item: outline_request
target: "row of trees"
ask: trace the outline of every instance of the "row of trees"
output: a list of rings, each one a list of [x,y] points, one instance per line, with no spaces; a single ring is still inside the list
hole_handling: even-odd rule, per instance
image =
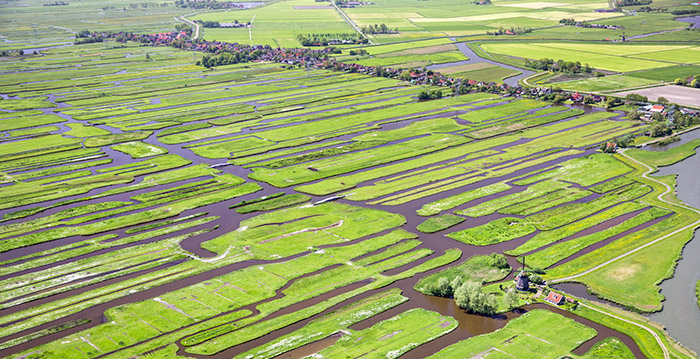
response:
[[[203,9],[219,9],[240,8],[245,7],[235,2],[227,1],[203,0],[204,1],[190,0],[175,0],[175,5],[182,8]]]
[[[66,6],[70,4],[68,2],[60,1],[54,1],[56,2],[48,3],[43,4],[43,6]]]
[[[570,74],[583,73],[591,73],[593,69],[588,63],[582,65],[579,61],[575,62],[559,60],[555,62],[553,59],[545,58],[537,60],[533,60],[525,59],[525,66],[536,69],[546,71],[570,73]]]
[[[324,46],[342,44],[364,44],[368,43],[368,39],[362,37],[355,33],[334,33],[336,34],[327,33],[325,34],[301,34],[297,35],[297,40],[304,46]]]
[[[700,14],[700,9],[677,9],[679,10],[674,10],[670,12],[674,15],[687,15]]]
[[[398,28],[392,29],[394,30],[388,28],[384,23],[378,25],[377,24],[365,26],[364,25],[361,29],[363,33],[368,34],[395,34],[399,33],[399,32]]]
[[[486,34],[489,35],[519,35],[527,33],[529,33],[533,30],[530,28],[512,27],[509,29],[507,29],[501,26],[497,31],[487,31]]]
[[[648,5],[652,3],[652,0],[617,0],[617,5],[621,7],[628,6],[635,6]]]
[[[74,44],[86,44],[90,43],[103,42],[104,38],[102,35],[100,35],[94,34],[87,30],[84,30],[79,32],[75,35],[75,39]]]
[[[690,77],[684,79],[680,78],[676,78],[674,82],[675,85],[683,86],[687,86],[695,88],[700,88],[700,75],[696,76]]]

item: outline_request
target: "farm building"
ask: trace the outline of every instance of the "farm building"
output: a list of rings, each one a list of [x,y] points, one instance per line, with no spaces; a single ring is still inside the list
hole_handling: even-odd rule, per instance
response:
[[[556,305],[560,305],[564,300],[564,296],[561,294],[557,293],[551,290],[545,300],[550,303]]]

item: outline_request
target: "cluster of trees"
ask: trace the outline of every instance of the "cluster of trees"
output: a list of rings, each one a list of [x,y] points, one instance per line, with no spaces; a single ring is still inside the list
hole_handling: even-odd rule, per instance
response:
[[[204,1],[190,0],[175,0],[175,5],[182,8],[203,9],[217,9],[240,8],[245,7],[235,2],[227,1],[203,0]]]
[[[75,35],[75,39],[74,44],[86,44],[91,43],[102,42],[104,41],[104,37],[100,35],[94,34],[87,30],[84,30],[79,32]]]
[[[251,52],[239,52],[233,53],[229,52],[225,52],[215,56],[208,55],[204,55],[201,61],[196,64],[209,68],[213,67],[233,64],[242,63],[253,61],[259,58],[262,54],[262,50],[256,50]]]
[[[617,5],[621,7],[628,6],[635,6],[648,5],[652,3],[652,0],[617,0]]]
[[[228,23],[222,24],[218,21],[208,21],[196,20],[193,22],[195,22],[201,25],[202,27],[207,28],[232,28],[245,27],[249,25],[249,23],[242,23],[235,19],[233,23]]]
[[[443,97],[443,95],[442,91],[438,89],[439,90],[425,90],[419,93],[418,98],[420,100],[424,100],[439,99]]]
[[[368,43],[368,39],[362,37],[355,33],[334,33],[336,34],[327,33],[325,34],[301,34],[297,35],[297,40],[304,46],[324,46],[340,44],[364,44]]]
[[[525,66],[536,69],[541,70],[556,72],[561,72],[573,74],[578,73],[591,73],[593,69],[589,64],[582,65],[579,61],[575,62],[559,60],[555,62],[553,59],[545,58],[538,60],[533,60],[525,59]]]
[[[376,24],[361,27],[362,32],[368,34],[395,34],[399,33],[399,32],[398,28],[392,29],[394,30],[388,28],[384,23],[378,25]]]
[[[0,53],[0,57],[4,57],[11,56],[13,52],[17,54],[18,56],[22,56],[25,54],[24,50],[20,50],[22,49],[14,51],[12,50],[1,50]],[[34,51],[34,54],[36,54],[36,51]]]
[[[529,33],[533,30],[531,28],[511,27],[510,29],[506,29],[502,27],[498,27],[500,28],[496,31],[487,31],[486,34],[489,35],[504,35],[502,34],[511,35],[519,35],[527,33]]]
[[[218,21],[209,21],[195,20],[196,23],[198,23],[205,28],[220,28],[221,26],[220,22]]]
[[[170,4],[163,2],[165,3],[158,3],[152,2],[154,3],[149,3],[143,2],[145,3],[131,3],[129,4],[129,8],[134,9],[136,9],[140,7],[142,8],[155,7],[166,7]],[[117,7],[110,7],[108,8],[114,9]]]
[[[700,88],[700,74],[699,76],[695,76],[684,79],[678,78],[675,79],[674,83],[675,85],[686,86],[697,88]]]
[[[370,54],[364,49],[358,49],[356,50],[351,50],[349,51],[349,55],[353,56],[357,55],[358,56],[362,56]]]
[[[190,34],[191,35],[193,30],[191,26],[185,23],[179,23],[175,25],[175,30],[179,32],[185,31],[189,37]]]
[[[634,104],[647,103],[649,99],[645,96],[633,93],[632,93],[625,96],[625,100],[629,103]]]
[[[66,6],[70,4],[68,2],[60,1],[54,1],[56,2],[48,3],[43,4],[43,6]]]
[[[495,295],[489,295],[481,291],[482,283],[471,281],[464,282],[461,276],[457,276],[450,281],[447,277],[440,277],[435,285],[427,289],[427,294],[448,298],[454,298],[457,305],[468,312],[486,315],[491,315],[495,314],[499,306],[498,300]],[[509,288],[505,293],[502,299],[504,306],[510,309],[518,305],[517,293],[513,290]],[[502,269],[510,267],[505,257],[501,254],[493,253],[489,261],[489,266]]]

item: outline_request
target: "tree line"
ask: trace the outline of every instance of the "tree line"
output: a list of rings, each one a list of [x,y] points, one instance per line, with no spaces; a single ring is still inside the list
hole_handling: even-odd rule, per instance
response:
[[[343,44],[367,44],[368,40],[355,33],[334,33],[336,34],[327,33],[325,34],[301,34],[297,35],[297,40],[304,46],[323,46]]]
[[[383,23],[378,25],[376,24],[361,27],[361,31],[366,34],[395,34],[399,33],[398,27],[392,30],[387,27],[386,24]]]
[[[559,60],[555,62],[553,59],[545,58],[541,58],[543,59],[535,60],[525,59],[525,66],[536,69],[546,71],[570,73],[572,74],[579,73],[592,73],[593,68],[587,64],[582,65],[579,61],[575,62]]]

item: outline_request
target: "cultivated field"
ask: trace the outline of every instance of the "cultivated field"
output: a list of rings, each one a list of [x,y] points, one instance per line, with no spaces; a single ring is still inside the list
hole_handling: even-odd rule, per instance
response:
[[[653,101],[660,97],[664,97],[673,103],[677,103],[682,105],[700,108],[700,89],[673,85],[668,86],[655,87],[615,93],[619,96],[625,96],[629,93],[636,93],[647,97]]]

